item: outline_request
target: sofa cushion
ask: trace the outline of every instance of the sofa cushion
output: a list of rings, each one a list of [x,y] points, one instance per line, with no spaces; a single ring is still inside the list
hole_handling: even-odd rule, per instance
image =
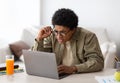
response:
[[[28,27],[30,28],[24,28],[22,33],[21,40],[28,44],[31,48],[34,44],[35,37],[37,36],[39,30],[33,27]]]
[[[97,37],[100,44],[102,44],[109,41],[109,36],[108,38],[107,30],[104,28],[89,28],[87,27],[86,29],[90,30],[90,31],[95,33]]]
[[[19,60],[19,58],[22,54],[22,50],[25,49],[30,49],[30,46],[29,46],[24,42],[20,40],[21,41],[17,41],[13,43],[9,44],[9,46],[11,51],[14,56],[15,61],[18,60]]]

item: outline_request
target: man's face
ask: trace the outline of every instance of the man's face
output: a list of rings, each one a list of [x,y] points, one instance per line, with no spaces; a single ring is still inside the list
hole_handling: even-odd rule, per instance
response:
[[[54,29],[54,33],[56,37],[56,39],[57,39],[59,43],[65,43],[65,42],[70,40],[71,37],[75,30],[73,30],[75,29],[71,30],[67,27],[62,26],[58,25],[55,25]]]

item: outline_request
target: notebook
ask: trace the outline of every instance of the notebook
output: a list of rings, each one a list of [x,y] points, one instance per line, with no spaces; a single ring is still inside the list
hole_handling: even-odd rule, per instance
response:
[[[67,74],[61,75],[58,74],[57,65],[55,55],[54,53],[43,52],[37,51],[23,50],[23,54],[24,58],[25,66],[27,74],[34,75],[38,76],[51,78],[56,79],[60,79],[65,77],[68,76]]]
[[[6,75],[6,64],[5,63],[1,63],[0,66],[0,77],[2,75]],[[25,71],[21,68],[18,67],[20,66],[16,63],[14,63],[14,73],[18,73],[23,72]]]
[[[1,63],[0,66],[0,71],[2,71],[6,70],[6,64],[5,63]],[[14,69],[19,68],[19,65],[15,64],[14,65]]]

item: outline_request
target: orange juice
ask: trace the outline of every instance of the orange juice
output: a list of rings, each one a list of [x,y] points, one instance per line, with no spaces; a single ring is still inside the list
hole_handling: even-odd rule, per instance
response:
[[[11,75],[14,74],[14,59],[6,59],[6,73],[7,75]]]

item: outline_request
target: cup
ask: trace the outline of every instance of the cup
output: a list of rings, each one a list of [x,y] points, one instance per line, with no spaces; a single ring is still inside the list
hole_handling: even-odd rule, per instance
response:
[[[6,58],[6,74],[9,75],[13,75],[14,73],[14,56],[12,55],[7,55]]]
[[[116,63],[116,69],[120,69],[120,61],[119,61],[117,62]]]

